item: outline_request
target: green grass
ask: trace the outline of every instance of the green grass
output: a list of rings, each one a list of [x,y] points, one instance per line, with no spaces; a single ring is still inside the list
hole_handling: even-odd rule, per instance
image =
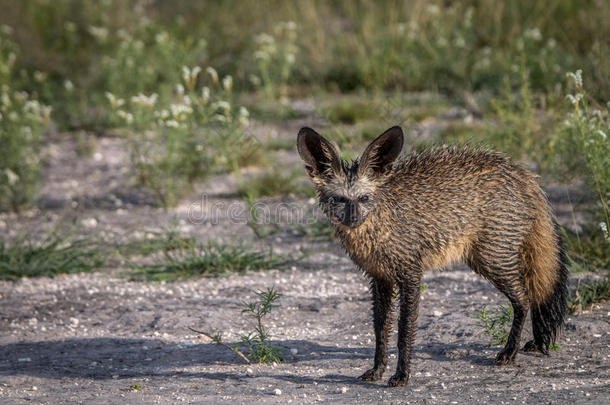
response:
[[[104,262],[104,257],[99,244],[86,239],[78,239],[74,240],[52,233],[40,242],[35,242],[23,236],[15,238],[8,242],[0,241],[0,279],[7,280],[16,280],[22,277],[39,277],[43,276],[52,277],[57,275],[92,271],[102,266]]]
[[[345,124],[352,125],[358,122],[368,120],[374,118],[378,115],[376,110],[376,106],[368,102],[360,100],[345,99],[324,108],[324,114],[329,121],[334,124]]]
[[[285,257],[274,254],[272,249],[265,251],[257,250],[243,244],[237,245],[222,244],[212,241],[205,244],[190,245],[184,248],[164,252],[158,256],[153,264],[141,265],[132,264],[130,275],[132,280],[159,281],[174,281],[180,279],[204,276],[209,277],[217,277],[232,273],[243,273],[250,270],[259,270],[276,268],[288,261]]]

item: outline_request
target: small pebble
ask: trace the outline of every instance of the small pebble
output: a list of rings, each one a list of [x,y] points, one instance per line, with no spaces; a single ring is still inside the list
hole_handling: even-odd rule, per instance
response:
[[[344,386],[345,387],[341,387],[340,390],[341,393],[344,394],[348,391],[348,388]]]
[[[276,388],[273,392],[273,394],[278,396],[282,394],[282,391],[281,390]]]
[[[296,355],[298,353],[298,349],[296,348],[291,348],[290,351],[292,355]]]
[[[92,228],[97,226],[98,225],[98,221],[94,218],[88,218],[82,220],[82,225],[87,228]]]

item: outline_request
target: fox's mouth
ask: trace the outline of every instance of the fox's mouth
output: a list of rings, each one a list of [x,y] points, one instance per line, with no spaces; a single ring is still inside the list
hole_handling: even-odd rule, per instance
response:
[[[336,218],[336,223],[341,226],[349,229],[353,229],[357,228],[363,224],[365,222],[364,219],[358,218],[354,219],[354,218],[350,219]]]

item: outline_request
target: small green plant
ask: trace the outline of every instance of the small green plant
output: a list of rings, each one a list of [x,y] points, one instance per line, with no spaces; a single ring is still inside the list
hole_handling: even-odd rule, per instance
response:
[[[96,139],[94,134],[86,132],[81,130],[75,134],[76,146],[76,152],[78,156],[83,157],[89,157],[93,155],[96,149],[97,145]]]
[[[420,287],[421,293],[425,293],[428,289],[428,285],[426,283],[422,283]]]
[[[513,318],[513,310],[512,306],[505,306],[501,305],[495,312],[488,312],[486,308],[483,308],[480,313],[479,318],[485,334],[491,336],[492,340],[491,345],[498,345],[502,346],[506,344],[509,334],[508,328],[509,328]]]
[[[35,242],[26,238],[26,236],[19,236],[8,242],[0,240],[0,279],[7,280],[16,280],[22,277],[39,277],[43,276],[52,277],[59,274],[89,272],[102,266],[104,262],[103,254],[98,244],[86,239],[71,240],[52,232],[42,242]]]
[[[143,390],[143,389],[142,385],[138,383],[135,383],[130,385],[129,390],[133,392],[138,392]]]
[[[137,280],[160,281],[173,281],[178,279],[201,276],[216,277],[229,273],[243,273],[250,270],[258,270],[275,268],[286,262],[286,258],[273,253],[272,249],[265,251],[256,250],[243,244],[237,245],[223,244],[213,241],[203,244],[190,244],[179,249],[169,250],[162,252],[154,264],[142,265],[132,265],[131,278]]]
[[[232,346],[223,342],[221,333],[216,333],[212,334],[207,332],[194,329],[189,327],[191,331],[201,334],[211,339],[214,343],[231,351],[240,357],[248,364],[255,362],[268,364],[275,363],[279,364],[282,358],[281,351],[271,345],[270,336],[263,323],[263,318],[271,312],[274,308],[279,307],[278,301],[282,294],[278,292],[272,287],[265,290],[261,290],[254,292],[258,297],[258,301],[246,302],[243,303],[244,309],[241,311],[254,318],[256,322],[254,330],[240,337],[241,342]],[[245,345],[248,349],[248,356],[240,350],[240,344]]]
[[[569,308],[572,313],[578,313],[591,308],[594,304],[610,300],[610,274],[607,274],[605,279],[588,283],[581,286],[579,280],[579,284],[574,294],[570,297]]]
[[[255,319],[256,323],[254,331],[241,336],[241,340],[248,348],[250,356],[254,361],[261,363],[281,363],[281,351],[270,344],[270,336],[263,324],[263,318],[280,305],[276,303],[282,295],[276,291],[271,287],[264,291],[257,291],[258,301],[244,302],[244,308],[241,312],[247,314]]]

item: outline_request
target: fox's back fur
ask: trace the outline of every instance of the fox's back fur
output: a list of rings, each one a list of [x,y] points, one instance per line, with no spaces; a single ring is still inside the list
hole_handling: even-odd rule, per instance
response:
[[[320,204],[335,228],[335,232],[350,256],[371,280],[376,341],[375,366],[361,377],[366,380],[379,379],[385,368],[386,348],[393,291],[398,288],[401,299],[399,326],[399,363],[389,385],[406,385],[415,332],[421,273],[426,269],[444,267],[463,260],[476,272],[486,278],[510,300],[514,310],[513,324],[506,347],[497,355],[496,364],[511,364],[516,354],[525,317],[531,307],[534,339],[526,344],[525,350],[546,353],[563,323],[567,307],[567,271],[561,239],[550,205],[534,174],[512,162],[503,154],[472,146],[435,147],[401,157],[403,135],[400,127],[393,127],[370,143],[359,159],[349,163],[340,159],[337,148],[310,128],[303,128],[299,134],[298,149],[318,193]]]

